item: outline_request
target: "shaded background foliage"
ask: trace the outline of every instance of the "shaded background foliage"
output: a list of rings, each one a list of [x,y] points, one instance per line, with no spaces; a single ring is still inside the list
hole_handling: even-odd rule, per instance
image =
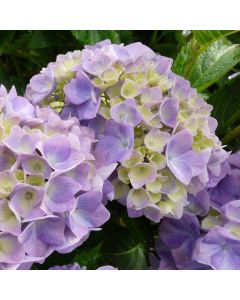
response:
[[[0,31],[0,83],[4,84],[8,89],[15,84],[19,94],[23,94],[26,86],[32,76],[37,73],[51,61],[55,61],[56,56],[73,50],[80,49],[87,44],[93,44],[104,39],[109,39],[114,43],[122,43],[126,44],[139,41],[147,45],[160,54],[174,58],[173,71],[189,80],[199,93],[208,103],[213,105],[212,115],[217,119],[219,124],[217,132],[224,145],[227,145],[228,150],[237,151],[240,147],[240,75],[238,76],[240,69],[240,32],[235,30],[201,31],[183,31],[179,30],[171,31],[162,30],[148,31],[127,31],[113,30],[85,31],[81,30],[63,31]],[[74,262],[84,265],[93,270],[104,264],[111,264],[121,269],[147,269],[153,249],[154,239],[157,233],[157,226],[143,218],[133,219],[128,218],[125,209],[117,203],[109,203],[108,208],[111,212],[111,220],[103,226],[103,231],[92,233],[89,239],[80,247],[71,253],[63,255],[55,253],[48,258],[43,265],[36,264],[33,268],[38,269],[46,269],[57,264],[61,265]]]

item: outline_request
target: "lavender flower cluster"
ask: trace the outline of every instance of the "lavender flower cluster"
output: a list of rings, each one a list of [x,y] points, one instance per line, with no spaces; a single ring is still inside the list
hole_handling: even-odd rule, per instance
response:
[[[7,93],[5,86],[0,86],[0,134],[1,138],[0,147],[0,269],[23,269],[30,268],[33,262],[42,262],[54,251],[65,253],[72,251],[86,240],[92,230],[96,230],[109,219],[110,215],[102,203],[104,182],[116,166],[112,164],[106,166],[98,167],[93,153],[93,143],[95,143],[95,134],[93,130],[80,124],[76,117],[63,120],[51,109],[34,107],[26,98],[18,96],[14,87]]]
[[[14,88],[8,93],[1,85],[0,94],[1,123],[0,166],[0,268],[23,268],[35,262],[41,262],[54,251],[66,253],[81,245],[88,237],[91,230],[96,230],[109,219],[110,215],[104,205],[109,201],[116,200],[127,207],[128,216],[133,218],[144,216],[155,223],[160,223],[160,238],[156,244],[157,268],[164,269],[240,268],[240,242],[238,209],[240,200],[238,185],[239,181],[240,155],[226,152],[215,133],[217,122],[210,114],[213,107],[206,103],[191,86],[189,82],[171,71],[172,59],[156,54],[144,44],[116,45],[107,40],[92,46],[87,46],[81,51],[75,51],[60,56],[29,81],[24,97],[18,97]]]
[[[161,260],[153,259],[153,264],[155,268],[164,269],[220,269],[240,270],[240,183],[240,152],[230,155],[226,167],[228,169],[225,177],[215,187],[200,192],[195,196],[189,196],[189,203],[183,216],[180,220],[167,219],[163,220],[160,226],[159,238],[156,243],[156,254]]]
[[[172,60],[154,53],[151,49],[140,43],[136,43],[125,46],[112,44],[107,40],[92,46],[86,46],[84,50],[57,56],[56,63],[51,63],[39,74],[33,77],[27,87],[25,96],[33,103],[44,107],[50,105],[58,110],[63,119],[68,119],[70,115],[77,117],[82,123],[95,130],[98,144],[95,150],[95,155],[102,166],[117,162],[118,166],[115,175],[108,187],[110,192],[112,184],[115,199],[127,206],[129,217],[138,217],[143,215],[157,223],[164,217],[181,218],[184,208],[187,204],[188,193],[195,194],[204,188],[216,185],[223,175],[222,166],[228,155],[223,149],[219,140],[214,133],[218,123],[210,115],[212,107],[199,97],[195,89],[191,88],[190,83],[171,71]]]

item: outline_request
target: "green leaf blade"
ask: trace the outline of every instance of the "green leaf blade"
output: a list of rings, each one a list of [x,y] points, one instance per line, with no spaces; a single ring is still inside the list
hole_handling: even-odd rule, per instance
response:
[[[192,32],[194,37],[199,44],[200,45],[202,46],[207,44],[212,43],[222,38],[235,33],[238,31],[236,30],[193,30]]]
[[[197,57],[194,67],[191,74],[190,79],[193,87],[197,88],[200,93],[217,81],[233,68],[240,60],[240,45],[236,44],[233,44],[226,40],[219,40],[210,46]]]

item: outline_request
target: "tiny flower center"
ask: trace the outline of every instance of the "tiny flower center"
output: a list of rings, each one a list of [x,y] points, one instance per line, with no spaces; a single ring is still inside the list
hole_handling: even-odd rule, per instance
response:
[[[40,171],[42,168],[40,164],[35,164],[34,167],[35,172],[36,171]]]
[[[33,197],[33,196],[32,192],[27,192],[25,197],[26,197],[27,200],[31,200]]]
[[[11,192],[11,187],[7,186],[8,187],[4,187],[4,189],[7,193]]]
[[[122,142],[123,147],[126,148],[128,147],[128,141],[126,140]]]

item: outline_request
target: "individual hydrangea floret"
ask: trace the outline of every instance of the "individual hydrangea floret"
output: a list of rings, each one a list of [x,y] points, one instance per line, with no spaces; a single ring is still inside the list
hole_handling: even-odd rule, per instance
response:
[[[181,218],[188,201],[207,188],[215,186],[226,175],[225,164],[228,154],[222,147],[221,143],[214,133],[218,122],[210,116],[212,106],[207,104],[197,93],[196,89],[192,88],[189,82],[171,71],[172,59],[157,54],[146,46],[139,42],[124,46],[123,44],[117,45],[107,40],[91,46],[87,46],[81,51],[70,52],[65,55],[59,55],[54,63],[51,63],[29,82],[25,95],[32,103],[36,103],[42,107],[50,105],[57,110],[62,118],[66,119],[70,116],[75,116],[85,125],[95,130],[98,143],[94,154],[97,158],[100,165],[118,163],[117,170],[111,178],[111,183],[114,188],[114,199],[127,206],[129,216],[134,217],[144,216],[157,223],[165,216],[172,218]],[[207,209],[207,204],[203,204],[202,210]]]
[[[8,94],[5,87],[1,85],[0,90],[0,139],[0,260],[0,269],[29,269],[34,262],[42,263],[54,250],[63,253],[71,251],[83,243],[88,237],[91,231],[99,229],[109,218],[110,214],[103,204],[104,184],[117,165],[109,164],[100,165],[95,156],[96,147],[97,143],[94,130],[79,123],[78,119],[70,117],[66,120],[62,120],[56,112],[50,108],[44,108],[34,107],[26,98],[17,96],[14,86]],[[46,97],[45,80],[49,81],[49,76],[42,74],[31,80],[35,95],[38,91]]]

